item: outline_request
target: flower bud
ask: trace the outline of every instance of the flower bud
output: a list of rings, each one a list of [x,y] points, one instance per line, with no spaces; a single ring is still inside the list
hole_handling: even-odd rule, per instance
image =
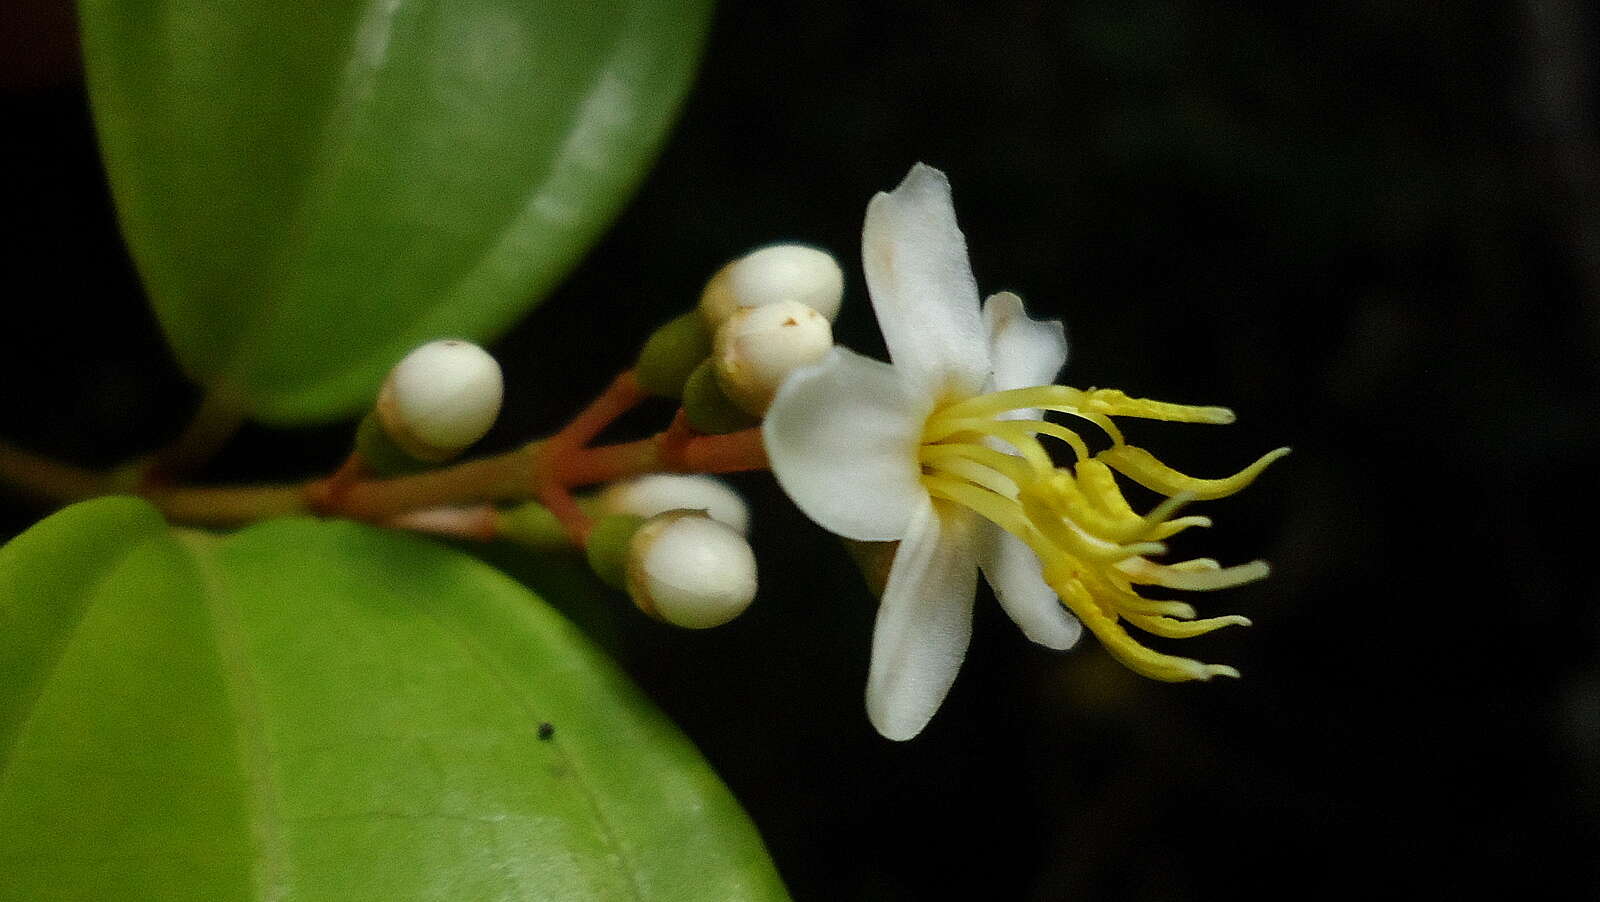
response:
[[[796,244],[776,244],[757,249],[723,266],[707,284],[702,294],[699,309],[707,324],[714,329],[739,307],[757,307],[781,301],[794,301],[805,304],[831,320],[837,316],[843,295],[843,272],[830,254],[817,248]]]
[[[481,438],[489,429],[499,412],[503,394],[502,374],[498,363],[484,350],[468,341],[444,340],[428,343],[412,351],[392,369],[381,390],[374,411],[379,425],[396,446],[413,458],[426,463],[439,463],[452,457]]]
[[[795,301],[779,301],[765,306],[740,308],[726,319],[716,332],[713,357],[718,380],[725,394],[746,412],[758,417],[764,414],[784,379],[795,369],[821,360],[833,346],[831,327],[827,319],[810,307]]]
[[[749,607],[757,588],[755,556],[746,540],[735,530],[696,511],[672,511],[652,517],[634,533],[627,556],[626,586],[636,605],[647,614],[677,626],[695,629],[714,627],[730,621]]]
[[[606,514],[628,514],[647,518],[672,510],[688,510],[703,511],[712,519],[727,525],[741,534],[748,533],[749,512],[744,500],[723,481],[704,475],[657,473],[637,477],[610,485],[598,495],[596,510]]]
[[[706,328],[703,318],[696,312],[692,311],[675,318],[657,329],[647,341],[639,356],[635,369],[637,380],[646,390],[659,397],[681,398],[684,386],[691,373],[712,351],[711,334]]]
[[[716,435],[729,433],[752,427],[760,420],[749,414],[727,395],[717,377],[714,361],[707,358],[690,376],[684,387],[681,407],[691,426],[701,434]]]

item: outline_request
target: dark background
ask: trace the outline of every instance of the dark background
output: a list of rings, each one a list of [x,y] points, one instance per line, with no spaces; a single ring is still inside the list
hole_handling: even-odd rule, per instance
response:
[[[1181,548],[1235,562],[1266,556],[1277,570],[1266,583],[1196,599],[1205,613],[1246,613],[1258,625],[1184,643],[1183,651],[1241,667],[1243,682],[1173,686],[1144,681],[1111,664],[1091,640],[1059,656],[1030,645],[984,593],[963,675],[928,731],[907,745],[879,739],[861,709],[874,603],[842,549],[793,510],[765,477],[747,478],[765,587],[744,619],[705,634],[671,630],[642,618],[617,594],[594,595],[571,564],[529,579],[600,638],[701,747],[754,817],[797,899],[1194,899],[1519,893],[1519,898],[1594,898],[1600,891],[1600,677],[1596,657],[1597,364],[1600,360],[1600,235],[1593,9],[1579,0],[1491,4],[1100,2],[919,3],[729,3],[719,14],[700,83],[659,164],[633,204],[572,280],[497,346],[512,394],[491,451],[555,428],[627,361],[653,325],[692,303],[701,281],[725,259],[766,240],[795,237],[833,249],[850,274],[840,340],[881,354],[855,259],[864,202],[921,159],[948,171],[981,286],[1019,291],[1034,313],[1065,318],[1073,350],[1064,382],[1237,409],[1235,427],[1132,428],[1132,436],[1184,470],[1217,476],[1282,443],[1296,450],[1241,497],[1201,506],[1219,525]],[[112,463],[155,447],[178,430],[196,399],[165,352],[117,233],[86,112],[69,11],[49,0],[20,0],[3,14],[0,175],[11,234],[0,246],[9,326],[0,360],[0,436],[80,463]],[[338,462],[350,428],[246,431],[213,467],[214,478],[302,476]],[[5,499],[0,527],[12,533],[40,512]],[[515,572],[542,569],[502,549],[488,552]]]

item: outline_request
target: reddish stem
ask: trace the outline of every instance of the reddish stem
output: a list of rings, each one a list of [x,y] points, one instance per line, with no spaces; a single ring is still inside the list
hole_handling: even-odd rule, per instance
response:
[[[724,435],[698,436],[684,444],[676,460],[668,461],[663,451],[665,433],[633,442],[588,449],[563,461],[557,476],[565,486],[573,487],[613,481],[640,474],[662,471],[694,473],[725,473],[766,469],[768,464],[759,429],[749,429]]]
[[[680,406],[667,430],[660,435],[659,454],[667,469],[679,470],[683,469],[683,456],[688,443],[700,434],[690,425],[685,410]]]
[[[757,427],[723,435],[698,437],[689,443],[684,450],[679,471],[684,472],[715,474],[769,469],[761,428]]]
[[[325,479],[307,485],[305,495],[308,506],[319,513],[338,511],[351,489],[372,475],[360,451],[352,451],[336,471]]]
[[[625,373],[561,432],[547,442],[533,442],[512,451],[432,471],[388,479],[373,479],[358,455],[352,455],[332,476],[293,485],[199,487],[150,484],[123,487],[115,474],[70,466],[0,443],[0,485],[9,485],[49,501],[65,502],[133,489],[177,522],[231,527],[270,517],[309,512],[382,523],[415,511],[537,497],[558,517],[571,541],[581,547],[592,525],[571,496],[570,489],[654,472],[725,473],[768,468],[759,428],[723,435],[696,435],[680,415],[668,429],[647,439],[595,448],[585,447],[600,431],[647,396],[629,371]]]
[[[534,475],[534,495],[561,523],[575,546],[584,547],[593,524],[573,498],[562,475],[568,458],[581,454],[590,441],[618,418],[649,397],[649,393],[639,384],[632,369],[618,375],[607,388],[576,417],[546,442],[539,456]]]

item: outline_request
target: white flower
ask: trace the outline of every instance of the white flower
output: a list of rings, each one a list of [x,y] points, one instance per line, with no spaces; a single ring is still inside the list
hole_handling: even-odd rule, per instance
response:
[[[907,740],[923,730],[951,686],[968,647],[977,575],[981,568],[1004,609],[1032,641],[1062,650],[1076,643],[1083,628],[1062,601],[1087,620],[1111,652],[1139,671],[1164,679],[1205,678],[1232,670],[1151,652],[1126,637],[1117,616],[1159,632],[1194,611],[1186,605],[1140,599],[1127,584],[1202,582],[1205,589],[1260,577],[1264,564],[1220,570],[1207,560],[1163,567],[1142,556],[1163,550],[1156,539],[1204,520],[1168,517],[1188,497],[1219,497],[1247,484],[1272,456],[1226,480],[1196,480],[1177,474],[1122,440],[1106,413],[1206,422],[1228,422],[1232,415],[1221,408],[1190,408],[1050,385],[1065,362],[1067,348],[1061,323],[1030,320],[1015,294],[995,294],[982,307],[944,174],[919,163],[894,191],[871,199],[863,230],[863,260],[869,292],[893,365],[837,348],[818,365],[797,371],[783,384],[764,422],[764,440],[773,472],[793,501],[817,524],[850,540],[899,542],[877,616],[867,690],[868,718],[888,739]],[[1075,433],[1041,419],[1038,408],[1069,412],[1097,423],[1112,436],[1115,448],[1092,460]],[[1144,518],[1126,510],[1107,465],[1177,499]],[[1080,456],[1077,472],[1056,469],[1036,439],[1042,434],[1068,442]],[[1202,632],[1243,618],[1178,623],[1183,635]]]
[[[867,285],[894,366],[836,348],[827,361],[788,380],[763,427],[772,468],[782,486],[808,516],[834,533],[861,541],[900,540],[878,616],[868,687],[868,713],[877,729],[890,739],[908,739],[920,732],[948,692],[968,646],[977,574],[981,566],[1005,609],[1031,639],[1054,649],[1069,649],[1081,635],[1081,626],[1042,579],[1038,558],[1022,542],[966,508],[933,500],[922,482],[918,453],[925,422],[941,402],[971,398],[984,392],[1050,383],[1064,364],[1067,350],[1062,324],[1026,319],[1014,294],[994,295],[980,314],[977,289],[944,174],[919,163],[892,194],[878,194],[868,207],[862,241]]]

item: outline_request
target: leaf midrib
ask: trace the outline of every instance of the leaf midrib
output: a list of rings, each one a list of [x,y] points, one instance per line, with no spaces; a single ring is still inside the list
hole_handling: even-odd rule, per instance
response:
[[[239,608],[231,600],[214,560],[214,550],[223,540],[204,533],[185,531],[177,533],[180,544],[188,551],[201,584],[202,601],[213,629],[213,637],[226,697],[232,712],[241,773],[247,785],[246,799],[251,838],[256,850],[252,872],[259,900],[274,902],[285,898],[289,890],[288,859],[283,833],[284,820],[278,810],[276,784],[272,768],[273,753],[257,683],[247,661],[246,644]]]

